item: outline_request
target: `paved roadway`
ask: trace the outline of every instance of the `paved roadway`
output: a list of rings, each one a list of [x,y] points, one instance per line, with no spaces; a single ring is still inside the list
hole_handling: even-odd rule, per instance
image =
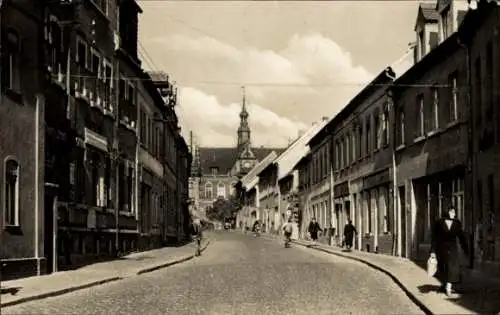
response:
[[[423,314],[388,277],[359,263],[297,246],[286,249],[276,241],[228,232],[217,232],[213,242],[200,258],[181,264],[139,276],[43,300],[35,301],[3,309],[1,314],[141,314],[145,315],[162,314],[218,314],[222,315],[237,314],[364,314]]]

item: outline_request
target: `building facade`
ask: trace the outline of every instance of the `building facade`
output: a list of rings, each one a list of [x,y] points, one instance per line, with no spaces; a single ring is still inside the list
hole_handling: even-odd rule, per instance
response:
[[[217,198],[223,198],[228,199],[235,194],[235,186],[241,177],[245,175],[257,164],[273,151],[282,152],[284,149],[277,148],[253,147],[251,139],[251,131],[245,95],[243,96],[242,109],[240,115],[240,125],[237,131],[236,147],[220,148],[197,147],[197,158],[193,166],[202,175],[199,179],[199,210],[203,213],[210,207]]]
[[[3,280],[14,277],[43,274],[47,264],[45,257],[46,251],[44,235],[44,134],[45,96],[41,93],[45,87],[45,71],[43,65],[43,12],[37,1],[9,1],[5,2],[0,7],[1,56],[0,99],[0,207],[1,211],[0,230],[1,245],[0,253]]]
[[[149,77],[142,69],[137,50],[138,13],[142,12],[135,1],[88,1],[74,2],[50,2],[28,8],[14,0],[2,9],[2,31],[12,44],[2,46],[13,66],[3,71],[2,81],[9,84],[2,89],[2,103],[7,111],[2,117],[17,122],[13,127],[6,121],[1,123],[3,134],[10,136],[3,146],[9,173],[1,187],[9,199],[2,197],[2,221],[3,251],[1,257],[5,279],[60,270],[138,249],[157,247],[161,244],[162,203],[165,198],[165,177],[159,166],[173,163],[173,187],[185,187],[177,181],[184,180],[189,163],[177,163],[179,151],[185,157],[185,148],[177,150],[180,134],[171,134],[171,155],[164,159],[162,144],[167,142],[163,129],[168,115],[175,116],[175,130],[178,122],[172,107],[168,112],[165,99]],[[144,109],[159,115],[159,120],[144,121],[148,133],[141,135],[140,115]],[[152,189],[146,194],[141,194],[143,165],[149,174]],[[171,212],[180,211],[178,189],[173,189]],[[24,148],[23,158],[19,158],[13,140]],[[146,246],[141,245],[140,233],[147,234]],[[177,229],[180,221],[172,220],[167,221]],[[34,218],[37,223],[31,226],[29,218]],[[39,149],[30,153],[29,148],[35,146]],[[21,216],[20,205],[26,210]],[[47,103],[51,111],[43,110]],[[32,110],[32,116],[28,116],[28,109]],[[167,93],[169,99],[174,95]],[[41,69],[39,73],[32,69]]]
[[[460,30],[461,39],[467,46],[466,58],[469,62],[468,81],[470,88],[470,99],[471,105],[468,111],[470,115],[471,139],[469,148],[471,153],[470,158],[472,173],[470,194],[472,195],[472,203],[471,208],[475,210],[469,216],[470,221],[469,229],[473,237],[472,247],[474,251],[472,265],[489,273],[500,275],[500,214],[497,195],[500,185],[497,178],[499,169],[500,115],[499,107],[494,105],[498,100],[500,95],[498,87],[500,82],[498,57],[500,53],[500,41],[497,34],[500,16],[500,9],[497,4],[484,1],[480,1],[477,10],[469,13]]]

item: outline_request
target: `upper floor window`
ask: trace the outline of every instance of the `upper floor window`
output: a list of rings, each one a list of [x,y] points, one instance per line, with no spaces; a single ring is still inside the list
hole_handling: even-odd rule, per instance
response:
[[[5,225],[12,226],[19,226],[20,219],[20,215],[19,211],[20,207],[19,202],[19,173],[20,169],[19,165],[17,161],[13,159],[7,159],[4,164],[4,171],[5,169],[4,178],[4,211]]]
[[[383,147],[386,147],[389,143],[389,106],[388,104],[384,104],[384,107],[382,117],[382,129],[383,127],[382,138],[383,138],[382,143]]]
[[[432,87],[432,95],[433,99],[432,104],[432,109],[431,126],[432,126],[431,130],[436,130],[439,126],[439,93],[438,88],[434,87],[433,89]]]
[[[375,149],[380,149],[382,146],[382,132],[381,115],[379,111],[377,110],[375,113],[374,118],[375,136]]]
[[[450,116],[450,121],[456,121],[458,118],[458,98],[457,79],[457,75],[456,73],[452,73],[449,78],[449,84],[451,95],[450,106],[449,110]]]
[[[404,144],[405,138],[405,116],[403,108],[400,108],[400,110],[398,114],[398,130],[397,134],[398,136],[397,143],[400,145]]]
[[[451,18],[451,13],[450,6],[446,7],[441,13],[441,25],[442,39],[443,41],[450,36],[453,32],[453,22]]]
[[[209,182],[208,181],[205,185],[205,198],[208,199],[212,199],[213,197],[213,187],[211,183]]]
[[[352,158],[352,162],[355,162],[357,157],[356,154],[356,132],[354,129],[351,134],[351,140]]]
[[[2,73],[2,82],[3,88],[16,92],[20,92],[20,80],[21,74],[20,67],[21,69],[20,58],[20,40],[17,32],[13,30],[8,30],[5,43],[5,50],[4,57],[2,61],[3,65],[1,69]]]
[[[217,167],[213,167],[212,166],[211,171],[212,176],[217,176],[218,174],[218,169]]]
[[[481,124],[482,120],[482,112],[483,104],[482,91],[483,93],[482,85],[482,81],[481,56],[478,56],[475,61],[474,66],[474,72],[475,76],[474,81],[474,94],[475,98],[474,105],[477,109],[476,114],[476,124]]]
[[[426,48],[424,32],[423,30],[418,33],[419,57],[419,59],[422,59],[426,52]]]
[[[417,97],[417,107],[418,111],[417,118],[417,137],[423,136],[425,132],[425,109],[424,98],[423,94],[419,94]]]
[[[370,126],[371,118],[369,115],[366,120],[366,128],[365,147],[365,154],[366,156],[370,155],[371,151],[371,143],[370,139],[372,135],[371,132]]]
[[[80,37],[77,37],[76,44],[77,42],[76,57],[76,61],[79,65],[79,66],[83,68],[87,68],[88,62],[88,46],[86,42]]]

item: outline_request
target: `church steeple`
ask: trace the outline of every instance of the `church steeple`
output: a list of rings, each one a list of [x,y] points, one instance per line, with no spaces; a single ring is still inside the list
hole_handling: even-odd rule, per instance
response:
[[[249,114],[248,114],[246,106],[246,102],[245,87],[242,87],[242,109],[239,116],[240,116],[240,124],[237,133],[238,137],[237,144],[238,151],[241,151],[242,148],[248,145],[250,145],[251,140],[250,137],[250,130],[249,126],[248,121]]]

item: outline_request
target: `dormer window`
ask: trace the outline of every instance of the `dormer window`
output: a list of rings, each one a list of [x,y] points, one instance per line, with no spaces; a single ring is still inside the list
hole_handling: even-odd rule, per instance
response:
[[[447,6],[441,13],[441,28],[442,36],[443,41],[450,36],[453,32],[453,25],[452,20],[450,15],[451,11],[450,6]]]
[[[418,41],[420,57],[419,59],[422,59],[425,55],[426,51],[425,50],[425,41],[424,30],[421,30],[418,34]]]
[[[213,167],[212,166],[211,171],[212,176],[217,176],[218,172],[218,167]]]

